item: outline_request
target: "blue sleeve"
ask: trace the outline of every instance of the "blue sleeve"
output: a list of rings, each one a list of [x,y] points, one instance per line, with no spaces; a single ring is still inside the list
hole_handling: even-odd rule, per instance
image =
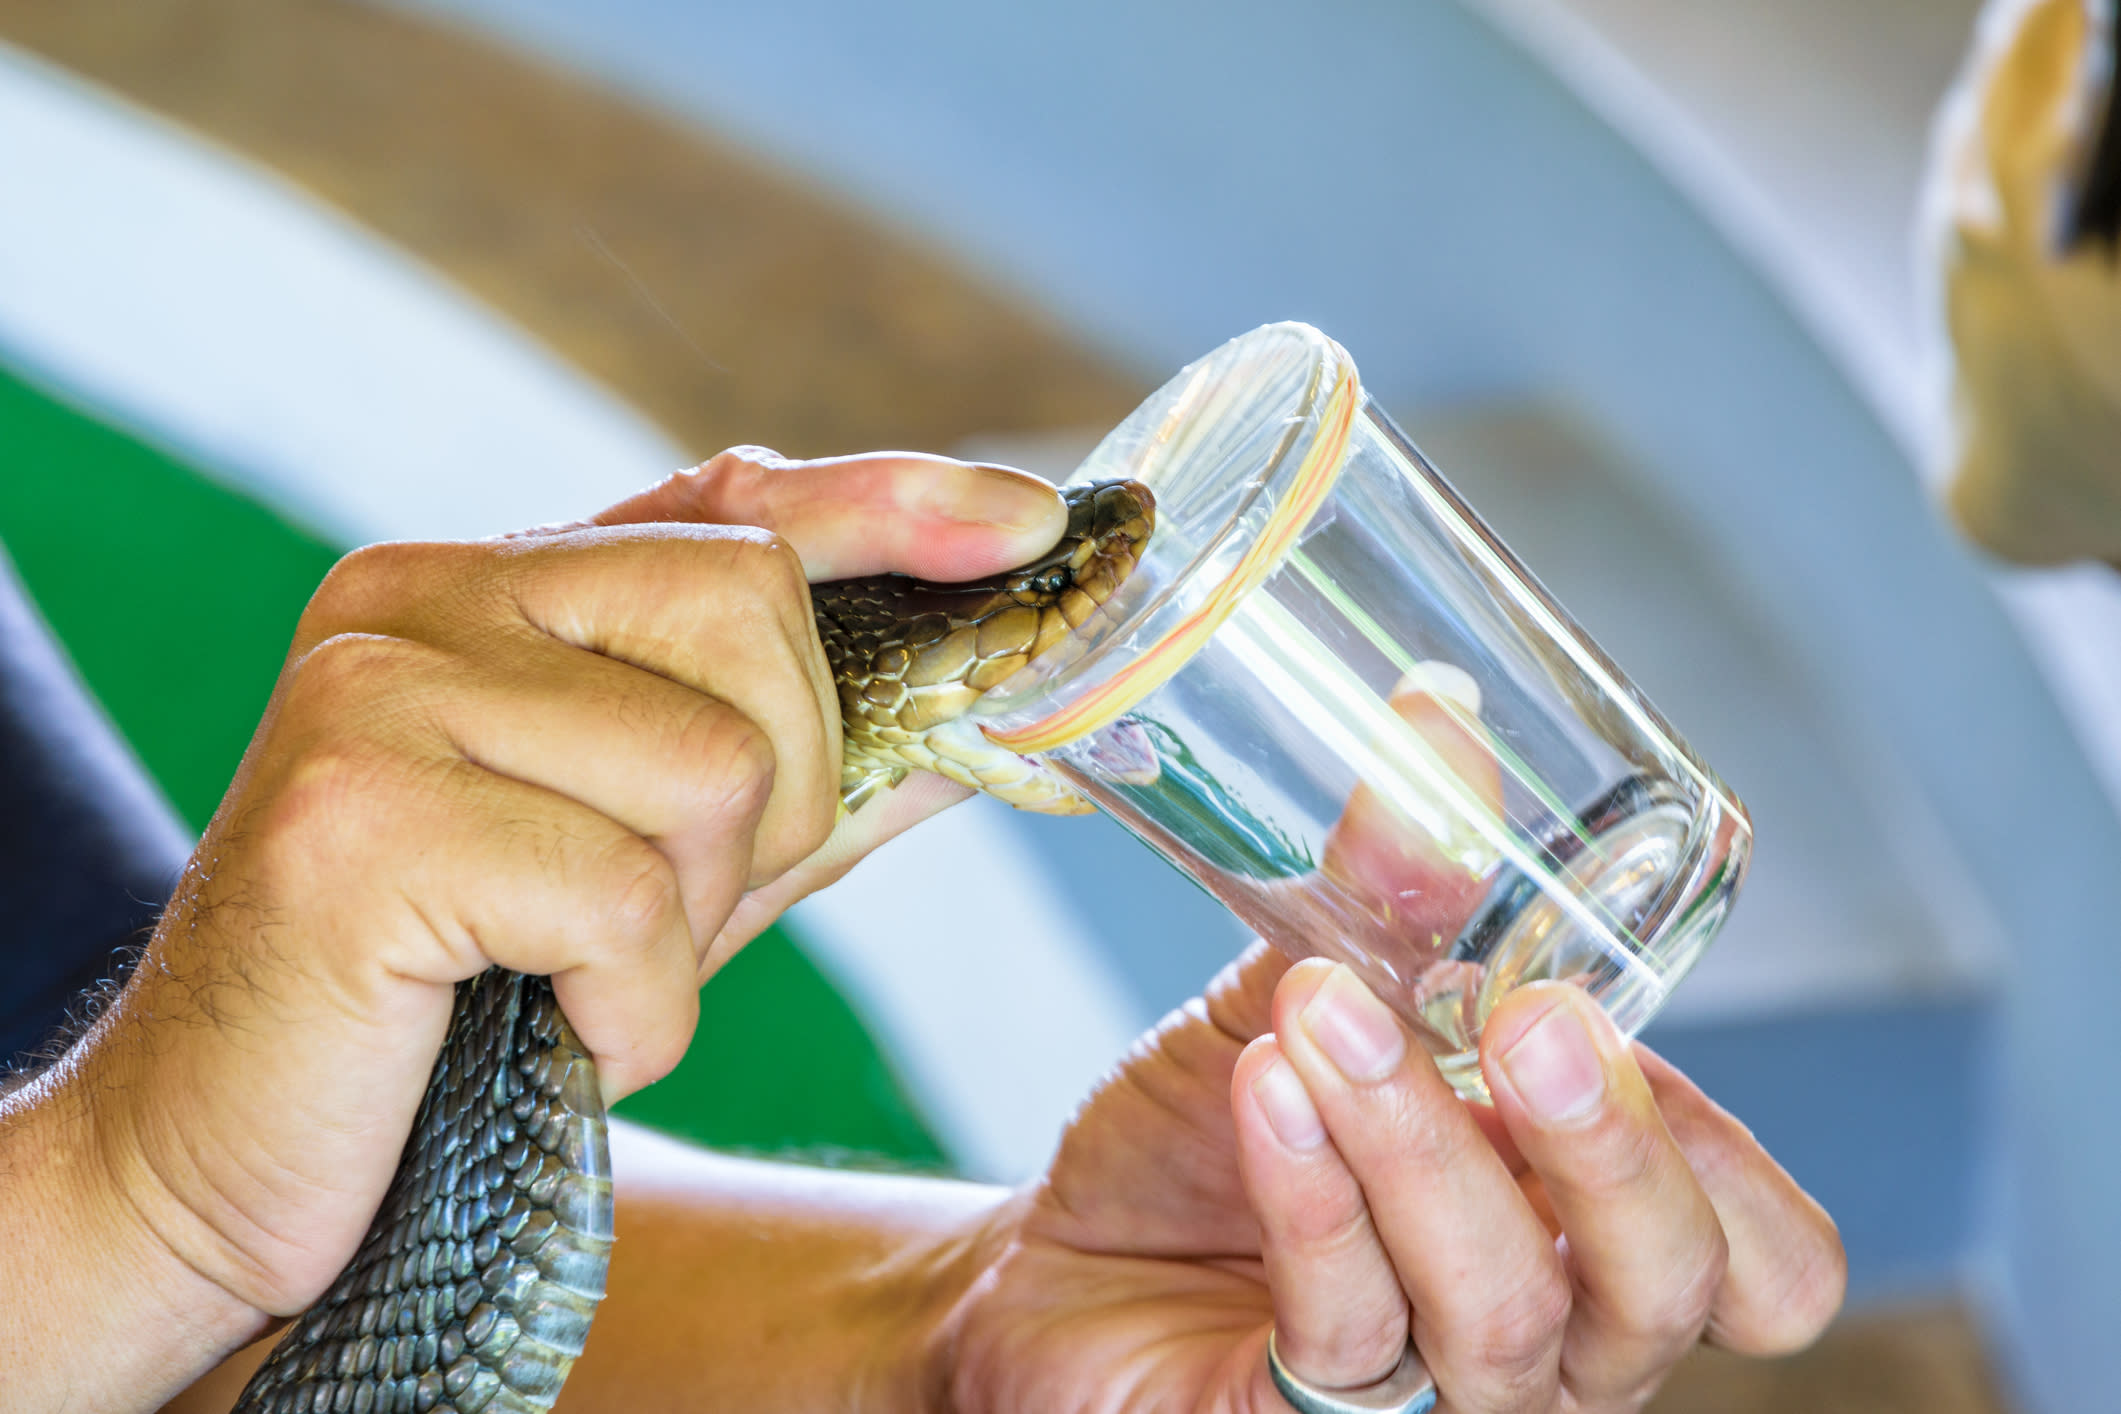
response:
[[[84,989],[118,972],[129,948],[158,915],[190,849],[188,834],[88,692],[30,601],[4,553],[0,551],[0,1068],[50,1039]]]

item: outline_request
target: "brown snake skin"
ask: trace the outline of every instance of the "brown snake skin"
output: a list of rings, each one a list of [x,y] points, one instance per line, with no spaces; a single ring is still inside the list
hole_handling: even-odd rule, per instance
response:
[[[389,1414],[393,1411],[529,1414],[550,1409],[585,1340],[606,1280],[612,1236],[612,1199],[606,1123],[592,1062],[557,1007],[548,980],[495,969],[459,985],[450,1030],[403,1156],[367,1236],[333,1287],[292,1325],[237,1402],[237,1414]],[[1067,489],[1069,529],[1054,550],[1029,566],[984,580],[949,586],[888,575],[813,586],[815,619],[839,692],[844,728],[843,805],[853,811],[915,770],[931,770],[1021,807],[1051,813],[1080,813],[1092,807],[1035,763],[993,746],[963,715],[983,693],[1084,624],[1134,568],[1154,525],[1154,498],[1137,482],[1110,482]]]

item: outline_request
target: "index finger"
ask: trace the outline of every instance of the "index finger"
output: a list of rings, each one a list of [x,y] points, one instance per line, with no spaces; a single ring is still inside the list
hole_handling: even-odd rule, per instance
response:
[[[1017,470],[915,453],[887,452],[813,460],[792,460],[760,447],[732,448],[596,515],[592,524],[615,525],[670,520],[758,526],[777,532],[794,547],[813,583],[894,571],[927,579],[953,581],[1004,571],[1032,560],[1052,547],[1066,529],[1067,515],[1056,489],[1039,478]]]

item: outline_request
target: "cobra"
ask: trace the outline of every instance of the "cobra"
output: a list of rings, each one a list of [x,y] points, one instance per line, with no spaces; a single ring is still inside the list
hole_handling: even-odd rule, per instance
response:
[[[327,1411],[522,1414],[550,1409],[584,1343],[608,1273],[613,1203],[605,1118],[592,1061],[558,1009],[548,980],[494,969],[459,986],[450,1028],[404,1153],[370,1229],[345,1270],[317,1303],[297,1318],[237,1401],[237,1414]],[[1067,489],[1068,529],[1053,551],[1029,565],[985,580],[947,585],[885,575],[813,586],[815,620],[838,691],[843,724],[842,805],[854,811],[916,770],[933,771],[1030,811],[1079,814],[1093,807],[1038,763],[991,744],[967,715],[985,693],[1073,636],[1094,631],[1098,611],[1134,570],[1155,523],[1154,497],[1138,482],[1106,482]]]

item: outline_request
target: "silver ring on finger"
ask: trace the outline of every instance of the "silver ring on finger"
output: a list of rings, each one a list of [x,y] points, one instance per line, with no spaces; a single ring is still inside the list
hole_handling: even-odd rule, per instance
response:
[[[1300,1414],[1427,1414],[1437,1404],[1438,1390],[1427,1368],[1410,1340],[1396,1368],[1378,1383],[1354,1389],[1326,1389],[1307,1383],[1286,1369],[1277,1351],[1277,1332],[1271,1331],[1266,1351],[1269,1374],[1280,1395]]]

